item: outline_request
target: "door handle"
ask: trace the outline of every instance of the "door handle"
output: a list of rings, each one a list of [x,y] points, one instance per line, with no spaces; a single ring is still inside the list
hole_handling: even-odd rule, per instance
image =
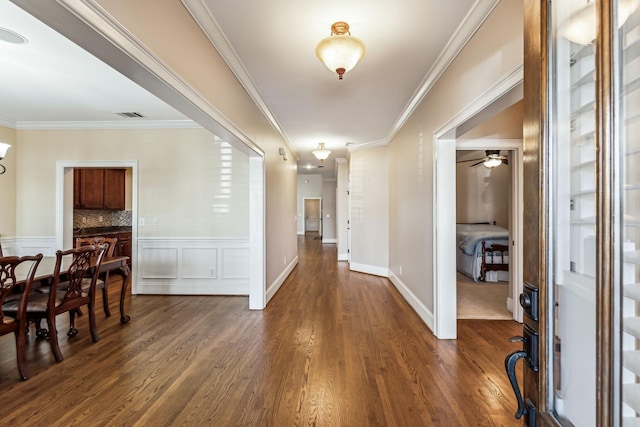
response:
[[[527,356],[527,352],[523,350],[517,350],[508,354],[505,360],[505,369],[516,398],[518,407],[514,417],[519,420],[526,412],[526,410],[520,389],[517,379],[515,369],[518,360]]]
[[[538,335],[534,330],[526,324],[523,329],[523,336],[515,336],[510,338],[511,342],[523,342],[523,349],[514,351],[508,354],[505,360],[505,369],[516,398],[518,407],[514,418],[519,419],[525,414],[525,426],[535,426],[536,413],[537,411],[535,406],[529,398],[523,399],[521,390],[518,384],[515,369],[518,360],[523,359],[528,367],[532,369],[534,372],[538,372],[538,359],[537,355]]]

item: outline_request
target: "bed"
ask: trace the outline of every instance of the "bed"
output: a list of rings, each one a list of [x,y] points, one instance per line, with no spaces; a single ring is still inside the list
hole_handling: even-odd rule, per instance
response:
[[[509,256],[508,252],[509,242],[509,233],[507,229],[488,223],[457,223],[456,227],[457,257],[456,255],[457,270],[477,282],[486,282],[509,281]]]

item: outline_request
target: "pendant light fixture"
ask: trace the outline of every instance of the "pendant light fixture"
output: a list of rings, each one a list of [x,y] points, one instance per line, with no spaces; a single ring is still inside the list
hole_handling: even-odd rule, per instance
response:
[[[328,69],[338,74],[339,80],[342,80],[344,74],[354,68],[359,61],[365,54],[365,45],[361,40],[350,35],[349,26],[346,22],[336,22],[331,27],[331,35],[320,41],[316,48],[316,56],[326,65]]]
[[[325,149],[325,143],[320,143],[319,142],[318,149],[313,151],[312,154],[321,162],[322,162],[328,158],[331,152],[330,150]]]

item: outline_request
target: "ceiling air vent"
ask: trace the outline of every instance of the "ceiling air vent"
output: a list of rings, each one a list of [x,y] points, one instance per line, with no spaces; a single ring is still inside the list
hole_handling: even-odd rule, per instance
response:
[[[116,112],[115,114],[125,118],[143,118],[146,117],[141,114],[142,113],[134,112]]]

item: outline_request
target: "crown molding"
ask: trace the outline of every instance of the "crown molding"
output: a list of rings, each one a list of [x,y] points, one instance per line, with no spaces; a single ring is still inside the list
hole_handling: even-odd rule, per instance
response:
[[[386,138],[387,143],[391,141],[419,105],[426,95],[440,78],[449,66],[476,32],[497,5],[500,0],[477,0],[472,7],[456,30],[451,38],[432,66],[395,123]],[[365,145],[360,143],[358,146]]]
[[[376,148],[388,145],[390,140],[384,139],[370,142],[348,145],[347,148],[349,153]]]
[[[112,121],[87,121],[65,121],[17,122],[14,128],[17,130],[55,130],[92,129],[172,129],[201,128],[203,127],[191,120],[143,120],[139,121],[134,122]]]
[[[203,0],[180,0],[192,16],[194,20],[200,27],[211,43],[220,54],[225,62],[252,99],[258,108],[285,142],[295,158],[299,158],[298,152],[275,117],[271,112],[239,57],[226,36],[221,29],[212,13]]]
[[[47,23],[54,22],[53,28],[140,85],[179,110],[184,109],[185,114],[218,136],[233,144],[237,148],[245,152],[264,156],[264,150],[245,134],[230,120],[220,112],[194,88],[158,57],[145,45],[126,29],[98,4],[96,0],[58,0],[54,2],[41,2],[37,0],[23,0],[20,5],[28,12]],[[82,25],[65,26],[66,23],[80,21]]]

